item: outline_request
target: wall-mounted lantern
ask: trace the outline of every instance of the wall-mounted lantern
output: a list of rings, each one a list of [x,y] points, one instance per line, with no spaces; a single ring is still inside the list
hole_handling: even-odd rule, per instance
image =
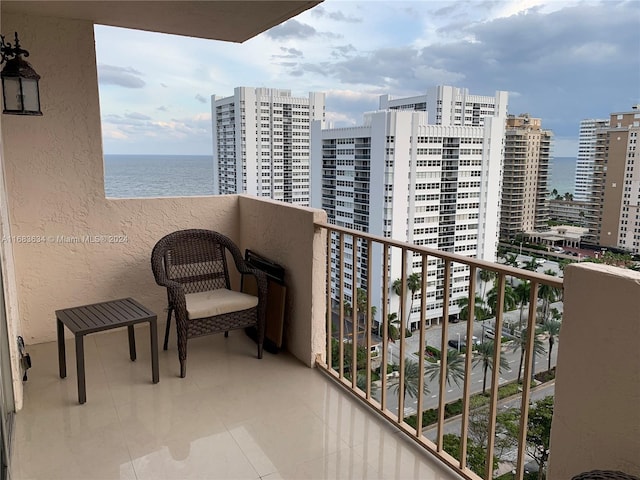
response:
[[[3,97],[3,113],[19,115],[41,115],[39,89],[38,84],[40,77],[28,62],[21,58],[29,56],[29,52],[20,47],[17,31],[14,45],[5,41],[4,35],[0,35],[0,52],[1,56],[0,65],[7,62],[0,74],[2,83]]]

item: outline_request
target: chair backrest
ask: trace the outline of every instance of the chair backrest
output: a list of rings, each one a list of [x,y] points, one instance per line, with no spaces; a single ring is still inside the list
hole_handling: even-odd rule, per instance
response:
[[[164,273],[168,279],[182,284],[186,293],[193,293],[222,288],[230,288],[225,246],[230,240],[217,232],[197,229],[191,229],[174,232],[162,238],[155,246],[152,256],[152,264],[157,265],[158,259],[162,261]]]

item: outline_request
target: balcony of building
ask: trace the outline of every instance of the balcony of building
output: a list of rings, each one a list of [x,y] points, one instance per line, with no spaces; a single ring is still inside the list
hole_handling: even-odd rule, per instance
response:
[[[435,429],[418,431],[405,422],[405,409],[391,406],[392,393],[376,401],[369,378],[363,390],[341,369],[332,369],[333,319],[327,253],[332,234],[324,212],[246,196],[138,199],[105,199],[99,108],[92,19],[77,13],[88,6],[77,4],[70,19],[68,2],[2,2],[2,32],[17,31],[32,55],[29,60],[43,77],[41,84],[42,117],[1,117],[2,142],[0,211],[3,238],[45,238],[44,242],[3,242],[1,251],[3,288],[10,359],[2,357],[2,395],[13,395],[16,409],[9,472],[12,479],[63,478],[478,478],[462,460],[457,460],[443,450],[444,419],[439,417]],[[242,334],[204,337],[190,342],[188,376],[180,380],[175,346],[161,353],[159,384],[151,384],[148,346],[139,339],[137,362],[129,362],[124,331],[87,337],[87,403],[79,406],[72,367],[66,380],[58,377],[54,310],[132,295],[163,318],[167,294],[153,282],[149,261],[152,245],[167,232],[193,227],[217,230],[231,237],[242,249],[250,248],[285,266],[288,295],[285,335],[286,352],[256,360],[254,345]],[[592,468],[620,469],[639,475],[638,368],[638,277],[626,271],[598,266],[569,266],[563,281],[565,305],[556,387],[556,413],[552,433],[549,478],[563,479]],[[390,248],[436,259],[444,274],[438,298],[445,297],[451,267],[495,271],[503,287],[508,276],[560,287],[558,279],[369,236],[361,236],[374,252]],[[101,13],[120,15],[121,25],[168,32],[150,15],[132,15],[124,1]],[[16,336],[24,336],[34,365],[23,383]],[[127,243],[64,242],[58,239],[123,234]],[[183,33],[206,36],[213,30],[194,20]],[[497,407],[495,392],[500,379],[492,377],[489,385],[492,419]],[[434,392],[437,405],[443,405],[448,392],[441,385]],[[445,303],[440,341],[444,344],[449,326]],[[524,458],[519,449],[515,478],[523,478]],[[72,341],[68,338],[68,363],[73,363]],[[198,19],[211,16],[185,8]],[[145,339],[146,327],[139,327],[136,335]],[[366,261],[385,262],[371,253]],[[339,235],[362,235],[341,229]],[[217,2],[199,2],[201,9]],[[263,2],[283,6],[293,2]]]

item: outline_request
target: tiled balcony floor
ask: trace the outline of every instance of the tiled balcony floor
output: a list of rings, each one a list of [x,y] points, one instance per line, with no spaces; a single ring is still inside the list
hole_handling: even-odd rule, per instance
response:
[[[11,470],[12,480],[33,479],[297,479],[377,478],[400,479],[449,479],[458,478],[416,447],[399,432],[376,417],[317,371],[307,368],[286,354],[272,355],[266,352],[262,360],[256,360],[256,348],[242,332],[232,332],[227,339],[219,335],[190,340],[187,377],[181,380],[174,337],[167,352],[160,351],[160,383],[152,385],[147,327],[136,328],[138,361],[129,361],[126,329],[84,337],[87,375],[87,404],[77,404],[74,340],[67,340],[67,379],[59,379],[55,342],[28,347],[34,365],[25,384],[24,408],[16,415]]]

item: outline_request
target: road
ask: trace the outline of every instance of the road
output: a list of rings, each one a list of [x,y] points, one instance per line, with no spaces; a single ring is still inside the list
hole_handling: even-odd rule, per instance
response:
[[[520,349],[514,351],[511,341],[503,347],[501,355],[506,358],[511,369],[502,371],[499,379],[500,385],[517,379],[518,375],[517,371],[520,359]],[[417,331],[413,336],[405,339],[404,352],[406,358],[417,362],[419,358],[416,354],[420,349],[419,345],[420,339]],[[426,380],[429,393],[423,402],[425,408],[437,407],[439,394],[439,385],[437,377],[433,382],[429,382],[427,376]],[[435,326],[428,329],[425,336],[426,344],[437,348],[441,348],[442,326]],[[449,325],[448,339],[456,340],[466,338],[467,322],[463,321]],[[482,365],[473,365],[471,392],[476,393],[482,391],[483,377]],[[548,364],[548,340],[543,340],[545,352],[536,356],[534,373],[547,370]],[[447,386],[447,391],[445,397],[447,403],[462,397],[462,388],[454,383]],[[489,319],[484,322],[475,322],[472,334],[481,340],[485,328],[494,326],[493,320]],[[400,350],[399,341],[389,345],[389,363],[399,364]],[[387,396],[387,408],[392,411],[397,411],[397,396],[391,386]],[[410,397],[405,399],[405,415],[415,414],[417,399]],[[519,310],[504,313],[504,321],[517,322],[520,314]],[[561,341],[557,338],[551,356],[551,367],[555,366]],[[487,373],[487,390],[491,388],[491,369]],[[555,302],[551,306],[562,312],[562,302]]]
[[[519,350],[514,352],[510,347],[506,347],[501,355],[505,357],[511,369],[505,370],[500,374],[499,383],[503,384],[517,379],[518,375],[517,371],[520,359],[520,354]],[[437,378],[432,382],[428,382],[428,377],[425,379],[429,392],[423,402],[423,409],[438,407],[439,393],[439,382]],[[472,378],[471,382],[471,393],[477,393],[482,391],[483,377],[483,369],[481,363],[473,366],[471,374]],[[445,395],[445,400],[447,403],[462,397],[462,387],[453,383],[447,386],[447,391]],[[393,412],[397,412],[397,401],[398,397],[393,386],[388,387],[387,402],[387,408]],[[405,399],[404,410],[406,416],[416,413],[417,399],[407,395]],[[535,372],[547,370],[548,358],[548,353],[536,355]],[[551,361],[552,367],[556,365],[557,353],[559,345],[557,341],[553,348]],[[491,388],[491,370],[489,369],[487,373],[487,391]],[[407,356],[417,362],[418,357],[411,353]],[[417,350],[417,346],[410,351],[414,352]]]

